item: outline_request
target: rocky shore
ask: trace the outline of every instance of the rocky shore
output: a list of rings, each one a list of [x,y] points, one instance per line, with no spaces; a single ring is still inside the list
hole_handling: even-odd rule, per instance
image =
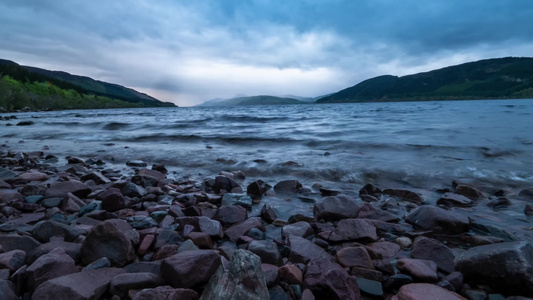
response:
[[[274,299],[528,299],[533,296],[533,248],[527,235],[514,235],[505,223],[495,218],[492,224],[480,221],[472,213],[477,207],[523,205],[519,210],[526,220],[533,210],[527,202],[533,200],[533,189],[525,189],[514,194],[495,188],[478,187],[458,181],[439,191],[439,200],[431,204],[419,191],[366,184],[359,187],[358,195],[314,185],[306,186],[295,179],[276,182],[268,178],[251,181],[241,171],[221,172],[201,181],[171,176],[164,165],[132,160],[127,164],[128,172],[111,167],[102,159],[70,156],[63,165],[52,155],[42,152],[12,152],[0,147],[0,299]],[[275,207],[261,201],[263,197],[298,198],[309,199],[304,195],[318,195],[319,200],[309,204],[309,214],[296,214],[281,220]],[[522,229],[526,233],[532,226],[524,222]]]

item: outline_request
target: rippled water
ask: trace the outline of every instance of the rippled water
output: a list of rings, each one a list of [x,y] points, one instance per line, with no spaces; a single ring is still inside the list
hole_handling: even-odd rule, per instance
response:
[[[229,107],[160,108],[17,113],[18,120],[0,121],[0,142],[8,145],[13,150],[35,151],[48,145],[51,153],[61,156],[70,155],[85,157],[104,156],[120,165],[131,159],[142,159],[150,163],[164,163],[179,176],[212,176],[222,170],[241,170],[250,178],[270,179],[271,184],[286,178],[297,178],[310,185],[317,182],[333,185],[370,182],[426,188],[431,188],[463,178],[494,186],[517,188],[533,185],[533,100],[491,100],[479,101],[383,103]],[[4,126],[26,120],[35,121],[34,126]],[[298,164],[282,165],[289,160]]]

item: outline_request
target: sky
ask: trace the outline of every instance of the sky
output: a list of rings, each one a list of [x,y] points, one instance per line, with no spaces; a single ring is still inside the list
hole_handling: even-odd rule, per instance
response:
[[[12,60],[20,64],[67,72],[130,87],[165,101],[169,101],[181,106],[192,106],[214,98],[228,98],[238,95],[263,95],[315,97],[335,92],[376,76],[387,74],[401,76],[482,59],[512,56],[533,57],[533,0],[303,0],[160,0],[156,1],[134,0],[115,1],[101,0],[2,0],[0,4],[0,58]]]

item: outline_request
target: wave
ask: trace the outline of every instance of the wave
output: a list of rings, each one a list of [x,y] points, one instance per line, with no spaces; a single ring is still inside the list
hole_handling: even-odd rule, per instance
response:
[[[106,130],[121,130],[126,128],[130,126],[132,124],[127,123],[115,122],[110,122],[103,126],[103,129]]]

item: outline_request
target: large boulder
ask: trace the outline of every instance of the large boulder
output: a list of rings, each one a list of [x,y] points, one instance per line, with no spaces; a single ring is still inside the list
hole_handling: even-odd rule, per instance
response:
[[[433,260],[437,265],[438,269],[439,269],[446,273],[451,273],[455,271],[454,262],[454,255],[451,249],[446,246],[437,240],[425,237],[419,237],[415,239],[415,240],[411,254],[411,257],[416,259]]]
[[[161,264],[161,274],[174,288],[194,288],[199,286],[208,282],[211,277],[217,270],[221,262],[220,257],[216,251],[212,250],[193,250],[179,253],[163,260]]]
[[[533,296],[533,246],[527,242],[508,242],[474,247],[464,252],[455,259],[456,269],[464,275],[465,281],[489,286],[493,289],[505,295],[514,294],[518,294],[531,297]]]
[[[259,257],[249,251],[243,250],[238,250],[233,253],[230,261],[227,266],[221,265],[216,273],[209,282],[200,299],[223,299],[230,300],[251,299],[264,300],[269,299],[268,291],[264,275],[261,266],[261,261]]]
[[[277,183],[274,187],[275,192],[280,194],[297,193],[300,189],[302,186],[302,184],[296,180],[285,180]]]
[[[391,299],[396,300],[421,300],[431,298],[431,299],[450,300],[465,300],[467,299],[453,292],[436,285],[425,283],[413,283],[402,286],[396,295]]]
[[[316,299],[326,299],[337,300],[352,299],[357,300],[361,299],[359,287],[355,279],[348,274],[345,269],[327,259],[322,258],[311,261],[306,268],[304,276],[304,288],[311,290]]]
[[[317,220],[333,221],[337,221],[342,219],[353,218],[357,217],[360,209],[360,205],[354,200],[342,195],[337,196],[332,196],[326,197],[317,203],[314,207],[313,211],[314,215]]]
[[[34,238],[43,243],[49,242],[51,237],[58,236],[63,236],[66,241],[71,242],[79,236],[88,233],[84,230],[75,228],[65,224],[50,220],[48,220],[37,224],[34,228],[32,234]]]
[[[19,249],[25,251],[23,252],[29,253],[41,245],[38,241],[33,238],[29,236],[25,236],[16,234],[10,234],[6,235],[0,234],[0,245],[4,252],[10,251]]]
[[[96,260],[103,257],[107,257],[111,262],[113,266],[122,267],[136,258],[133,246],[129,239],[110,221],[105,221],[94,226],[85,239],[82,244],[81,251],[83,264],[87,265]]]
[[[410,212],[404,219],[415,227],[425,230],[432,230],[437,233],[460,234],[469,230],[470,222],[468,217],[460,213],[448,210],[445,210],[435,206],[425,205],[417,208]]]
[[[101,299],[103,295],[107,290],[110,282],[116,275],[124,273],[124,269],[112,268],[100,268],[70,274],[49,280],[40,285],[32,296],[32,299],[39,300],[49,299],[62,300],[96,300]]]
[[[27,286],[30,291],[34,291],[38,286],[47,281],[55,278],[74,273],[78,271],[75,265],[75,261],[61,248],[56,248],[50,252],[41,256],[27,268],[25,274],[27,278]]]

